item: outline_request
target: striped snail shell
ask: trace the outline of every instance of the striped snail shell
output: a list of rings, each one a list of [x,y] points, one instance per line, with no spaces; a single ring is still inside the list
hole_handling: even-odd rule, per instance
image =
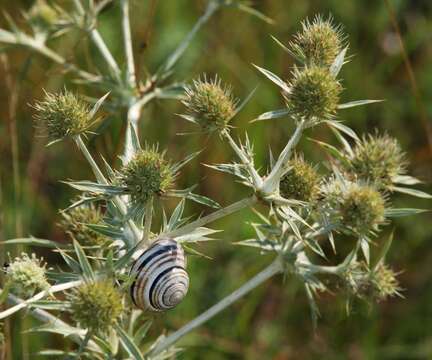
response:
[[[141,254],[132,266],[130,273],[134,280],[130,288],[130,294],[133,301],[136,306],[144,310],[148,310],[157,312],[161,311],[165,311],[174,307],[180,303],[186,295],[189,285],[189,278],[186,269],[186,260],[183,248],[173,239],[169,238],[163,238],[156,241],[146,250]]]

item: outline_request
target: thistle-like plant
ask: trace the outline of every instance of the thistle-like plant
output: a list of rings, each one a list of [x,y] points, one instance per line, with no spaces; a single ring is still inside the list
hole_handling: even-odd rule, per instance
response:
[[[406,174],[406,158],[397,142],[389,136],[364,136],[361,140],[355,132],[337,118],[339,110],[375,102],[377,100],[361,100],[340,104],[341,87],[339,73],[346,60],[347,47],[340,27],[318,16],[311,22],[307,20],[288,48],[275,38],[277,43],[298,61],[288,81],[261,67],[256,68],[280,88],[282,108],[259,115],[256,120],[268,120],[287,116],[295,126],[293,134],[279,155],[262,168],[255,166],[253,145],[247,136],[243,144],[231,137],[232,126],[249,96],[239,106],[231,91],[217,76],[211,80],[201,77],[187,85],[167,82],[172,71],[196,33],[217,10],[225,6],[232,6],[267,20],[264,16],[241,1],[210,0],[204,13],[190,33],[158,69],[142,81],[137,78],[129,20],[129,0],[120,0],[126,72],[122,71],[96,28],[98,15],[110,1],[97,3],[74,0],[71,12],[59,6],[31,10],[29,19],[33,19],[32,35],[20,30],[0,30],[0,42],[26,47],[54,61],[90,88],[109,91],[91,106],[71,92],[48,93],[34,105],[36,124],[48,133],[50,143],[70,139],[77,145],[92,169],[95,179],[64,182],[82,193],[62,214],[61,225],[72,241],[65,244],[36,238],[24,239],[24,243],[54,248],[64,261],[64,266],[49,270],[33,256],[23,255],[8,266],[2,296],[12,305],[0,313],[0,320],[22,309],[32,308],[28,314],[50,325],[31,329],[63,334],[76,343],[72,351],[59,350],[56,354],[77,358],[112,359],[168,359],[180,350],[174,346],[178,340],[271,277],[281,273],[299,281],[304,287],[314,321],[318,315],[317,297],[332,281],[340,286],[340,295],[380,301],[401,293],[395,272],[384,262],[392,238],[384,242],[378,239],[381,229],[395,217],[420,213],[422,209],[392,208],[391,197],[395,191],[426,198],[432,196],[410,187],[420,181]],[[256,237],[237,242],[273,256],[273,262],[235,291],[170,335],[153,338],[146,333],[152,324],[143,310],[136,307],[133,299],[137,291],[149,303],[167,300],[177,303],[182,297],[175,284],[170,284],[166,293],[156,286],[147,286],[148,279],[163,278],[171,268],[181,273],[183,288],[192,287],[185,274],[182,246],[188,248],[195,242],[207,240],[218,231],[205,226],[211,222],[246,208],[252,208],[259,202],[262,206],[257,221],[252,224]],[[186,189],[177,189],[175,180],[186,163],[193,160],[198,153],[192,153],[182,160],[168,160],[172,155],[154,146],[142,146],[137,125],[144,106],[155,98],[176,98],[186,106],[183,118],[199,125],[204,132],[216,132],[232,149],[237,159],[227,164],[208,164],[211,168],[229,174],[249,189],[249,196],[223,207],[211,199],[193,192],[194,184]],[[102,168],[87,148],[85,140],[100,108],[126,115],[127,128],[121,165],[113,166],[101,157]],[[72,29],[85,32],[101,54],[106,66],[99,74],[93,74],[67,62],[65,58],[47,46],[47,39],[66,33]],[[329,127],[341,144],[341,149],[315,139],[316,146],[328,152],[327,160],[319,167],[307,162],[296,147],[308,128],[324,125]],[[216,209],[208,215],[194,219],[184,215],[185,203],[190,200]],[[341,241],[352,245],[339,264],[322,244],[327,238],[335,251]],[[165,252],[172,258],[163,258],[161,272],[154,276],[140,273],[158,264],[154,259]],[[164,198],[180,199],[169,217],[164,210]],[[161,213],[160,229],[154,227],[153,217]],[[373,239],[382,253],[374,257]],[[5,243],[20,243],[23,239],[13,239]]]

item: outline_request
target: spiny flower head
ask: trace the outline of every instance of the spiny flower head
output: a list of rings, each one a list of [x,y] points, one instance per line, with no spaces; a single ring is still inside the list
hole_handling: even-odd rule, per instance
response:
[[[98,334],[106,334],[109,330],[119,319],[124,309],[122,296],[119,291],[115,288],[111,281],[105,280],[92,283],[86,283],[72,290],[68,295],[72,317],[81,327],[89,330]]]
[[[383,223],[384,219],[385,202],[381,194],[375,189],[366,185],[360,185],[352,182],[345,191],[341,200],[340,208],[341,220],[342,224],[357,233],[366,234],[373,230],[376,230],[379,224]]]
[[[315,65],[329,67],[333,62],[342,49],[344,44],[344,37],[340,26],[335,26],[331,17],[325,20],[322,16],[318,15],[311,21],[308,19],[302,22],[302,31],[298,33],[294,36],[294,41],[290,42],[290,47],[293,53],[307,65]]]
[[[287,174],[283,176],[280,182],[280,194],[285,198],[298,200],[307,202],[311,202],[316,199],[319,192],[319,187],[320,177],[315,168],[303,160],[303,159],[299,157],[290,161],[289,164],[290,169]]]
[[[55,94],[50,93],[46,93],[44,100],[37,102],[34,106],[36,113],[34,117],[39,128],[47,130],[48,136],[51,142],[60,140],[66,137],[72,137],[77,135],[86,133],[94,122],[91,115],[91,111],[87,103],[77,97],[66,89],[64,92]]]
[[[395,177],[404,173],[406,164],[405,159],[405,155],[400,146],[397,140],[387,135],[380,135],[376,134],[374,135],[365,136],[356,144],[352,156],[349,156],[349,170],[355,174],[359,178],[373,183],[380,189],[385,188],[391,185]]]
[[[381,262],[373,269],[369,269],[367,265],[363,262],[354,261],[343,275],[343,280],[348,291],[353,295],[366,300],[373,300],[378,302],[383,301],[390,297],[401,296],[399,283],[396,277],[397,275],[394,271],[382,262]]]
[[[86,225],[91,224],[103,224],[103,215],[100,209],[92,204],[87,205],[82,205],[74,208],[66,212],[62,212],[62,219],[60,223],[61,228],[73,239],[77,241],[84,246],[96,246],[100,247],[104,245],[108,242],[108,238],[91,229]]]
[[[334,116],[338,106],[340,93],[342,89],[341,85],[327,69],[316,66],[311,66],[300,69],[296,67],[293,72],[293,78],[289,84],[290,92],[284,92],[286,104],[293,117],[299,120],[303,118],[309,125],[313,125],[321,121],[326,120]]]
[[[185,94],[186,97],[183,103],[189,111],[192,120],[200,125],[204,131],[212,131],[216,130],[220,131],[227,128],[229,122],[235,114],[236,108],[236,101],[233,95],[230,87],[221,85],[221,80],[217,77],[208,81],[205,75],[202,79],[194,80],[191,86],[186,87]]]
[[[170,163],[165,158],[165,154],[158,152],[157,147],[152,148],[148,147],[137,152],[130,162],[119,171],[120,181],[128,190],[131,195],[133,201],[139,203],[145,203],[151,196],[162,193],[169,189],[173,184],[175,177]]]
[[[45,275],[46,269],[46,265],[43,261],[43,259],[38,259],[35,254],[29,255],[22,252],[21,257],[17,257],[6,267],[6,282],[14,294],[26,298],[32,296],[35,292],[45,290],[50,287]]]

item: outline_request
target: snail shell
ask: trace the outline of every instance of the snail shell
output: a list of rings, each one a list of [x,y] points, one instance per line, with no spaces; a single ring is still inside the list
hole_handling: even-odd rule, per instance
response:
[[[144,310],[148,310],[157,312],[161,311],[165,311],[174,307],[180,303],[187,293],[189,285],[189,278],[186,269],[186,260],[184,252],[181,246],[174,240],[170,238],[163,238],[155,242],[146,250],[140,255],[131,268],[130,275],[135,278],[130,288],[130,294],[133,301],[136,306]]]

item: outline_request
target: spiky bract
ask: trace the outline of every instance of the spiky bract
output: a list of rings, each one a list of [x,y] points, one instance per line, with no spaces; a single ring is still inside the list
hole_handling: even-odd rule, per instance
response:
[[[311,202],[316,199],[319,192],[319,187],[320,177],[315,169],[301,158],[295,158],[288,163],[290,169],[287,174],[283,176],[280,182],[280,194],[285,198],[298,200],[307,202]]]
[[[151,196],[163,193],[171,187],[175,179],[175,175],[172,170],[171,164],[165,159],[165,154],[158,152],[156,147],[139,150],[127,165],[123,167],[119,173],[121,182],[128,190],[134,202],[139,203],[145,203]]]
[[[6,267],[6,282],[11,292],[18,296],[26,298],[32,296],[35,292],[45,290],[49,288],[49,284],[46,278],[45,271],[46,273],[46,265],[43,261],[43,259],[38,259],[35,254],[29,255],[22,252],[21,257],[17,257]]]
[[[192,116],[194,122],[198,123],[204,131],[212,131],[216,130],[220,131],[227,128],[229,122],[234,115],[236,110],[236,101],[233,95],[230,87],[222,85],[220,79],[217,77],[209,81],[204,75],[203,79],[194,80],[191,86],[186,87],[185,93],[186,97],[183,103],[189,110],[189,116]]]
[[[302,31],[294,35],[294,40],[290,44],[291,51],[302,61],[307,65],[330,66],[342,49],[344,45],[344,36],[341,30],[341,27],[334,25],[331,17],[325,20],[322,16],[318,15],[311,21],[308,19],[302,22]]]
[[[284,95],[288,109],[290,110],[292,116],[298,120],[302,119],[310,125],[332,118],[335,114],[339,103],[339,97],[342,87],[337,80],[327,69],[315,66],[302,68],[295,68],[293,72],[293,78],[289,85],[290,89],[289,93],[285,92]]]
[[[395,177],[404,173],[406,164],[405,159],[405,155],[400,146],[397,140],[387,135],[374,135],[364,136],[361,141],[357,142],[353,153],[349,158],[349,171],[353,172],[359,178],[374,183],[379,189],[387,188],[392,184]]]
[[[46,129],[50,141],[55,141],[60,140],[66,137],[72,137],[81,134],[85,134],[89,129],[93,123],[89,105],[69,91],[65,90],[64,92],[55,94],[51,93],[46,93],[44,100],[37,102],[34,106],[36,112],[35,119],[38,127],[42,129]]]
[[[79,242],[83,246],[95,246],[100,247],[108,243],[108,238],[91,229],[86,225],[101,225],[103,222],[103,215],[100,209],[92,204],[82,205],[74,208],[66,212],[62,212],[62,219],[60,223],[61,228],[73,239]]]
[[[105,280],[92,283],[86,283],[72,290],[68,295],[68,300],[70,303],[70,309],[72,317],[82,328],[88,329],[93,332],[100,334],[104,334],[108,332],[111,327],[118,321],[124,309],[123,301],[121,293],[115,288],[111,281]]]

